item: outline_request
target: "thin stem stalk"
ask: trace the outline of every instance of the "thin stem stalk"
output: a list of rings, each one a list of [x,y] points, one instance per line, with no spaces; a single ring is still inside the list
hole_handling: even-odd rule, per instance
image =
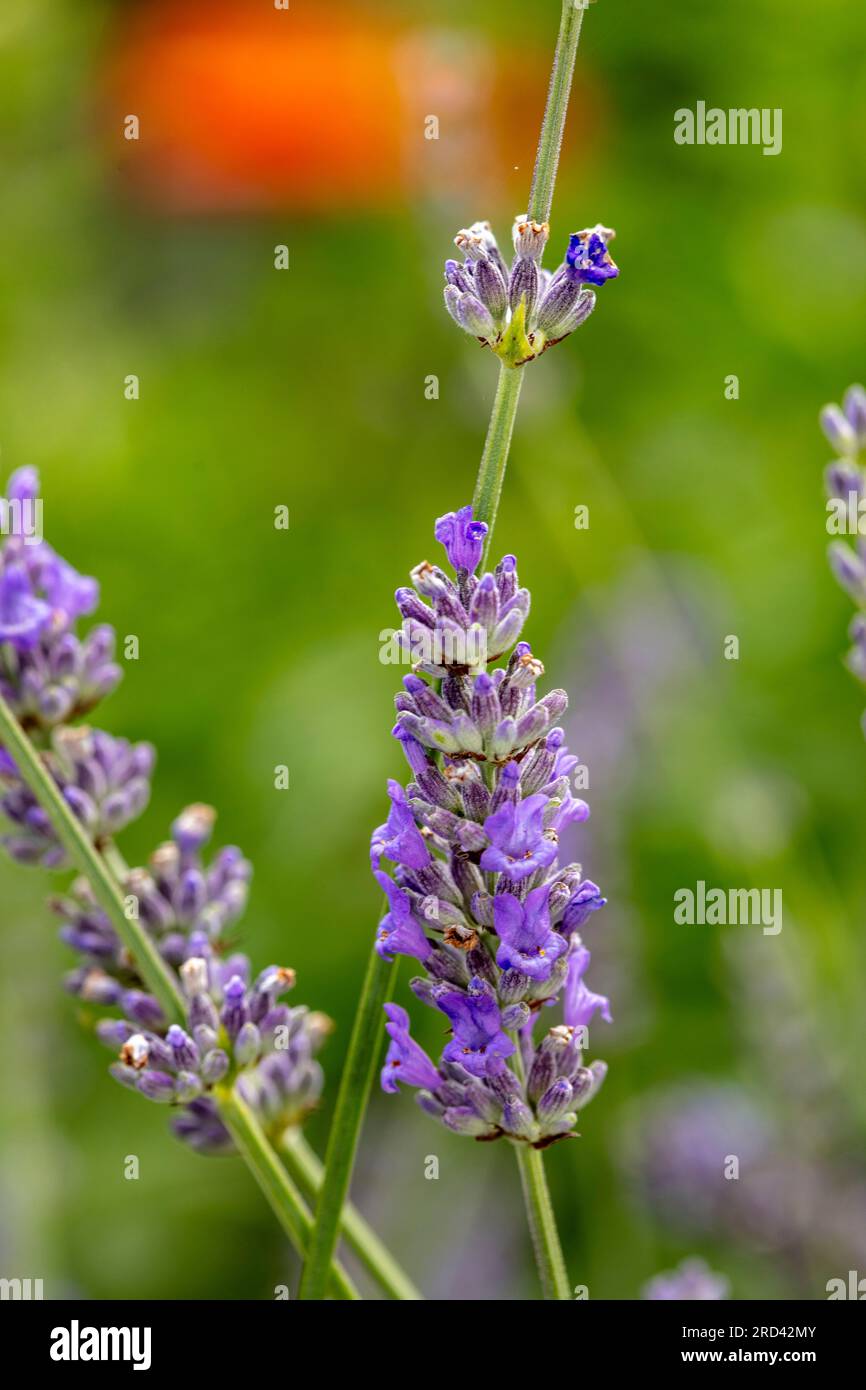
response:
[[[571,1293],[543,1164],[543,1152],[523,1143],[515,1143],[515,1147],[531,1239],[545,1300],[570,1300]]]
[[[254,1113],[232,1087],[217,1087],[213,1093],[220,1115],[234,1142],[296,1251],[303,1257],[308,1247],[313,1224],[311,1214],[298,1189],[269,1142]],[[334,1260],[327,1283],[338,1299],[357,1301],[360,1295],[345,1270]]]
[[[501,363],[499,377],[473,499],[473,519],[488,523],[488,530],[482,562],[483,569],[486,565],[505,475],[511,440],[523,379],[522,368],[514,368]]]
[[[342,1214],[348,1193],[360,1134],[377,1064],[382,1030],[382,1007],[393,992],[397,963],[385,961],[374,950],[370,956],[362,988],[336,1102],[325,1157],[325,1174],[315,1211],[315,1228],[299,1289],[299,1299],[316,1300],[323,1297],[327,1274],[337,1242]]]
[[[420,1301],[424,1297],[404,1272],[385,1245],[356,1208],[347,1201],[342,1210],[340,1231],[346,1242],[381,1288],[394,1299],[404,1301]],[[317,1197],[324,1177],[324,1165],[310,1146],[299,1128],[294,1127],[286,1133],[280,1146],[282,1156],[290,1174],[306,1197],[311,1199]]]
[[[554,189],[572,85],[576,56],[587,0],[563,0],[560,25],[546,106],[541,129],[527,212],[527,218],[539,222],[549,222]]]

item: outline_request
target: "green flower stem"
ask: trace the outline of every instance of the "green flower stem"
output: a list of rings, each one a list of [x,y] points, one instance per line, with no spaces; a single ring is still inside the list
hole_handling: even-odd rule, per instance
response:
[[[330,1129],[325,1159],[325,1174],[315,1211],[315,1227],[299,1289],[299,1299],[316,1300],[323,1298],[329,1268],[337,1243],[341,1218],[349,1189],[357,1146],[378,1060],[383,1023],[382,1005],[392,996],[398,961],[386,962],[373,950],[370,956],[361,992]]]
[[[554,188],[572,84],[576,56],[585,7],[579,0],[563,0],[560,24],[546,106],[539,138],[527,213],[529,219],[540,222],[549,222]],[[507,464],[524,369],[504,364],[500,365],[500,374],[477,480],[473,503],[474,519],[486,522],[488,528],[481,568],[487,565]]]
[[[531,1239],[545,1300],[570,1300],[571,1293],[543,1165],[543,1152],[533,1148],[527,1143],[515,1142],[515,1147]],[[525,1086],[526,1074],[519,1033],[512,1033],[516,1047],[513,1056],[514,1070],[521,1084]]]
[[[515,1147],[532,1243],[545,1300],[570,1300],[571,1294],[543,1164],[543,1152],[525,1143],[516,1143]]]
[[[503,363],[500,367],[498,382],[473,498],[473,519],[484,522],[489,526],[482,561],[482,571],[486,565],[506,469],[514,423],[523,380],[523,369],[508,366]]]
[[[272,1147],[253,1112],[233,1087],[216,1087],[213,1094],[222,1120],[296,1251],[303,1257],[308,1245],[313,1224],[311,1214],[295,1184]],[[338,1299],[357,1301],[360,1295],[345,1270],[335,1260],[325,1283]]]
[[[562,0],[562,12],[546,106],[538,146],[527,212],[528,219],[540,222],[549,222],[554,188],[572,84],[577,49],[587,0]]]
[[[337,1242],[341,1216],[350,1185],[354,1159],[377,1060],[382,1024],[381,1008],[391,991],[396,967],[372,953],[359,1000],[349,1051],[339,1090],[326,1153],[326,1170],[316,1209],[315,1230],[298,1295],[303,1299],[321,1299],[329,1266]],[[528,215],[536,220],[548,221],[583,13],[573,0],[564,0],[547,104],[538,145]],[[522,381],[521,368],[502,365],[475,491],[475,516],[489,525],[485,557],[492,539]]]
[[[385,1292],[395,1299],[405,1301],[420,1301],[423,1297],[364,1218],[351,1203],[345,1203],[341,1218],[341,1232],[347,1243]],[[292,1127],[285,1135],[279,1147],[289,1172],[307,1198],[316,1198],[321,1187],[325,1169],[321,1161],[307,1142],[299,1127]]]
[[[79,871],[89,879],[96,899],[109,918],[120,939],[135,960],[139,973],[147,988],[159,1002],[168,1021],[184,1017],[184,1001],[177,981],[162,958],[155,944],[138,921],[127,917],[123,896],[111,869],[66,801],[39,754],[4,699],[0,695],[0,742],[14,758],[21,777],[49,817],[60,842]]]

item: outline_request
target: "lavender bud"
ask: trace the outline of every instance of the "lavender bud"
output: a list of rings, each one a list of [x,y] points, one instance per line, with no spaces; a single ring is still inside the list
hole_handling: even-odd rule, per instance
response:
[[[531,1111],[524,1101],[519,1098],[512,1098],[503,1107],[502,1125],[506,1132],[520,1138],[534,1140],[538,1135],[538,1128]]]
[[[207,991],[209,982],[207,960],[201,957],[191,957],[184,962],[179,971],[184,991],[187,997],[192,998]]]
[[[240,1028],[235,1042],[234,1053],[238,1066],[242,1068],[250,1066],[258,1060],[261,1053],[262,1041],[258,1027],[253,1022],[247,1022]]]
[[[519,257],[514,261],[509,280],[508,293],[510,307],[513,314],[522,299],[525,303],[526,322],[531,322],[538,295],[539,285],[539,273],[537,264],[531,259]]]
[[[207,1085],[217,1084],[225,1075],[229,1069],[230,1059],[225,1051],[217,1048],[210,1051],[204,1055],[200,1068],[200,1073],[203,1080]]]
[[[539,1120],[544,1124],[560,1119],[572,1106],[572,1088],[569,1082],[563,1078],[559,1078],[545,1091],[538,1103],[536,1108]]]
[[[531,1016],[529,1006],[524,1002],[517,1002],[507,1006],[502,1012],[502,1026],[505,1030],[512,1031],[517,1030],[525,1026]]]
[[[150,1100],[160,1103],[169,1103],[175,1099],[175,1085],[174,1078],[166,1073],[158,1071],[148,1070],[139,1074],[137,1086],[138,1090]]]
[[[199,1058],[197,1046],[191,1037],[179,1025],[171,1025],[166,1036],[166,1040],[172,1052],[175,1067],[178,1071],[185,1070],[193,1070],[198,1064]]]
[[[825,436],[833,447],[842,455],[854,456],[858,451],[858,438],[855,429],[838,405],[831,404],[824,407],[820,413],[820,423]]]
[[[857,436],[859,444],[862,448],[866,441],[866,390],[862,385],[854,384],[846,391],[843,403],[844,414]]]

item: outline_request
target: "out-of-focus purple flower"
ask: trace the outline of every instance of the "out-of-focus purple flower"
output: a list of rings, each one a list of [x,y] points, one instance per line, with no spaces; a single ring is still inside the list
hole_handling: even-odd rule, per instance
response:
[[[0,552],[0,692],[25,728],[49,729],[90,711],[121,679],[121,670],[114,661],[114,630],[104,625],[79,638],[74,629],[78,618],[93,611],[100,595],[96,580],[81,575],[37,535],[25,528],[19,517],[19,525],[3,527],[7,533]],[[17,470],[7,483],[6,498],[0,498],[0,513],[7,524],[13,508],[31,510],[41,507],[37,472],[27,468]]]
[[[36,644],[51,622],[51,608],[46,602],[35,596],[25,571],[21,566],[12,564],[5,567],[0,576],[0,642],[8,642],[19,651],[27,651]]]
[[[697,1258],[683,1260],[676,1269],[657,1275],[645,1285],[642,1295],[642,1299],[654,1301],[700,1301],[723,1300],[729,1297],[730,1281],[724,1276],[713,1272],[703,1259]]]
[[[63,726],[54,731],[51,751],[44,755],[49,770],[68,804],[97,843],[113,835],[141,813],[149,800],[154,751],[150,743],[135,744],[83,726],[73,728]],[[3,777],[6,789],[0,799],[0,809],[13,824],[13,831],[0,839],[9,854],[19,862],[55,869],[67,866],[66,856],[48,816],[28,788],[16,775]]]
[[[862,640],[863,624],[857,620],[866,616],[866,542],[860,534],[859,505],[866,489],[863,465],[866,448],[866,389],[860,385],[852,385],[845,394],[842,406],[833,404],[825,406],[820,413],[820,423],[825,435],[840,456],[825,469],[825,482],[829,497],[846,501],[853,496],[855,507],[854,529],[858,537],[856,549],[841,541],[832,541],[828,551],[830,566],[837,581],[848,594],[860,611],[852,626],[853,647],[847,657],[848,668],[866,684],[866,649]],[[866,735],[866,714],[861,724]]]

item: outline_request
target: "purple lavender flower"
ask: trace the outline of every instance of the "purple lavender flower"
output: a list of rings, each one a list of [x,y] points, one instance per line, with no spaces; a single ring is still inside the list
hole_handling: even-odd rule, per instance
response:
[[[513,235],[515,255],[509,271],[488,223],[478,222],[456,234],[455,243],[464,256],[463,263],[450,258],[445,265],[445,304],[457,324],[492,350],[510,367],[522,366],[580,327],[595,307],[596,296],[590,285],[598,287],[619,274],[607,246],[616,233],[600,225],[571,235],[564,261],[554,273],[541,268],[540,262],[549,233],[549,226],[520,216],[515,220]]]
[[[228,932],[245,908],[252,867],[237,848],[228,846],[218,851],[208,867],[203,861],[202,850],[210,837],[216,813],[209,807],[195,804],[181,813],[173,827],[173,838],[155,849],[146,868],[128,869],[121,884],[125,897],[134,903],[139,921],[153,937],[166,961],[176,968],[183,962],[190,933],[202,933],[217,946],[225,942]],[[82,956],[82,964],[66,978],[67,990],[86,998],[110,992],[112,980],[130,989],[142,985],[106,914],[98,906],[87,879],[76,879],[67,893],[51,899],[50,905],[61,920],[60,938]]]
[[[514,970],[535,980],[544,981],[549,979],[556,961],[568,950],[568,941],[565,936],[551,928],[549,908],[550,884],[544,884],[528,893],[524,903],[511,893],[498,893],[493,900],[495,930],[501,942],[496,959],[502,971]]]
[[[564,995],[564,1017],[567,1025],[576,1029],[586,1027],[598,1010],[607,1023],[611,1021],[609,1000],[604,996],[594,993],[588,989],[583,978],[590,961],[590,952],[573,935],[567,978]]]
[[[481,558],[484,539],[489,529],[485,523],[472,521],[472,505],[467,505],[455,513],[449,513],[437,519],[434,529],[435,538],[445,546],[451,566],[458,572],[464,569],[470,573],[474,573]]]
[[[724,1300],[729,1296],[730,1282],[725,1276],[714,1273],[702,1259],[693,1258],[682,1261],[675,1270],[659,1274],[647,1283],[642,1294],[642,1299],[654,1301],[699,1301]]]
[[[545,838],[543,820],[548,798],[540,792],[518,803],[508,802],[484,821],[484,829],[491,844],[481,854],[480,867],[486,871],[503,873],[507,879],[516,882],[529,877],[538,869],[545,868],[556,858],[557,846],[554,839]]]
[[[93,709],[118,683],[122,674],[114,659],[114,632],[103,624],[82,638],[75,633],[76,620],[96,608],[99,594],[97,581],[79,574],[43,540],[23,526],[21,508],[41,507],[37,473],[30,468],[14,472],[6,487],[7,498],[0,498],[0,510],[7,534],[0,553],[0,692],[25,728],[49,729]]]
[[[598,286],[619,275],[619,270],[612,260],[608,248],[608,242],[615,236],[612,230],[599,226],[571,235],[565,261],[565,273],[567,278],[581,284],[590,284]]]
[[[436,1005],[451,1021],[454,1036],[443,1052],[444,1060],[459,1063],[473,1076],[485,1076],[495,1059],[508,1057],[515,1051],[515,1045],[503,1030],[500,1010],[495,993],[487,981],[476,976],[469,981],[466,990],[446,991],[436,996]]]
[[[249,865],[233,847],[219,852],[205,869],[200,854],[215,819],[210,807],[191,806],[182,813],[173,826],[173,839],[153,853],[150,870],[130,870],[124,885],[135,893],[141,919],[157,940],[164,957],[178,973],[187,1002],[186,1026],[167,1026],[158,1003],[143,991],[139,978],[85,884],[78,880],[71,896],[54,902],[65,923],[60,936],[85,959],[66,979],[67,989],[91,1004],[122,1010],[122,1017],[101,1018],[95,1027],[100,1040],[118,1055],[110,1070],[115,1079],[154,1101],[177,1109],[172,1127],[177,1136],[203,1154],[231,1152],[232,1146],[211,1094],[215,1086],[231,1079],[274,1139],[305,1118],[318,1102],[324,1078],[315,1056],[332,1026],[326,1016],[283,1003],[283,996],[295,986],[294,971],[271,965],[254,977],[247,956],[228,951],[222,934],[241,912],[246,899]]]
[[[576,864],[559,865],[559,836],[567,825],[585,820],[589,807],[571,793],[570,776],[576,763],[556,722],[568,704],[562,690],[539,696],[535,685],[545,670],[526,642],[517,640],[529,607],[529,594],[518,588],[516,562],[508,555],[491,574],[475,575],[482,536],[473,532],[472,510],[468,506],[439,519],[436,531],[457,571],[456,580],[428,564],[413,572],[417,591],[397,591],[403,617],[432,634],[445,627],[468,634],[476,624],[490,637],[486,658],[478,663],[420,660],[397,696],[396,736],[404,751],[412,777],[405,789],[389,782],[390,813],[371,839],[374,876],[387,894],[388,910],[379,927],[376,948],[386,959],[398,953],[420,960],[427,972],[410,983],[418,999],[448,1017],[452,1034],[437,1065],[411,1040],[407,1013],[395,1004],[386,1006],[390,1044],[382,1079],[385,1090],[396,1090],[400,1081],[418,1087],[418,1103],[453,1131],[480,1139],[508,1138],[541,1146],[572,1133],[578,1112],[597,1091],[605,1075],[604,1063],[584,1064],[587,1027],[596,1014],[610,1020],[608,1000],[590,992],[583,978],[590,957],[577,932],[605,900]],[[533,1027],[542,1008],[563,997],[566,1021],[536,1038]],[[517,233],[521,248],[537,264],[539,232],[530,228]],[[470,254],[496,259],[488,238]],[[519,1039],[524,1081],[508,1061],[516,1055]]]
[[[395,1004],[386,1004],[384,1008],[387,1017],[386,1030],[391,1039],[381,1075],[382,1089],[393,1094],[398,1090],[398,1083],[430,1089],[438,1086],[440,1078],[436,1068],[422,1048],[411,1038],[409,1030],[409,1017],[405,1009]]]
[[[134,744],[82,725],[74,728],[63,726],[53,731],[51,750],[43,756],[50,772],[68,803],[97,844],[116,834],[143,811],[150,797],[150,777],[155,757],[152,745],[145,743]],[[13,824],[14,830],[0,839],[10,856],[19,862],[54,869],[66,867],[66,857],[49,818],[7,758],[0,768],[0,809]]]
[[[377,869],[374,874],[387,896],[390,910],[380,923],[376,943],[377,953],[385,959],[392,959],[397,954],[414,957],[424,963],[432,953],[433,947],[427,938],[423,927],[414,914],[409,894],[397,886],[389,876]]]
[[[15,564],[7,564],[0,575],[0,642],[9,643],[19,652],[29,650],[36,644],[51,622],[51,609],[48,604],[34,595],[29,579],[23,567]]]

